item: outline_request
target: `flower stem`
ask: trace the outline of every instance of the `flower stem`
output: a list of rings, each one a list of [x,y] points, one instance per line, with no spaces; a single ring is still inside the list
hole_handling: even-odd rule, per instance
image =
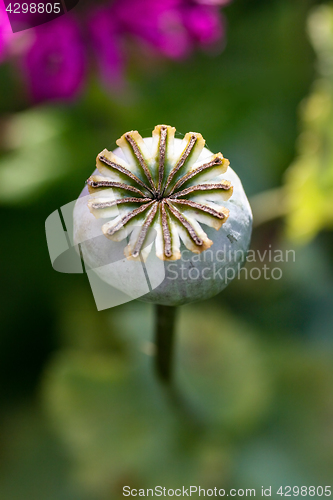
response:
[[[155,333],[156,351],[156,367],[157,373],[162,382],[166,384],[170,384],[172,379],[173,363],[174,333],[176,310],[176,306],[166,306],[157,304],[155,309],[156,313]]]

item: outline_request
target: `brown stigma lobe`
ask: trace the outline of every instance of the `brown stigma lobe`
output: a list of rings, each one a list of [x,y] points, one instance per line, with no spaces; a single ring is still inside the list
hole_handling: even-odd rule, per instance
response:
[[[192,225],[188,222],[176,208],[172,206],[168,200],[167,201],[168,207],[172,213],[182,224],[185,227],[188,232],[190,236],[197,245],[201,246],[203,243],[202,239],[198,236],[195,230]]]
[[[173,202],[174,203],[180,204],[187,205],[191,207],[210,214],[211,215],[220,219],[224,219],[225,215],[215,210],[210,207],[203,204],[199,203],[189,200],[178,199],[174,199]]]
[[[138,184],[140,185],[149,191],[152,192],[150,188],[146,186],[147,185],[136,176],[134,174],[124,167],[118,164],[107,159],[105,156],[102,155],[98,157],[101,162],[114,169],[125,175],[130,178]]]
[[[151,210],[147,218],[144,223],[140,232],[139,237],[136,243],[134,250],[132,254],[134,258],[138,257],[147,234],[153,220],[156,214],[158,207],[158,202],[154,202]]]
[[[151,202],[151,198],[141,198],[129,197],[127,198],[118,199],[114,200],[105,202],[97,202],[92,204],[91,207],[94,209],[102,209],[109,208],[115,206],[119,204],[130,203],[144,203]]]
[[[125,134],[125,138],[131,146],[134,154],[135,156],[138,160],[140,165],[144,171],[145,174],[154,192],[156,192],[155,186],[150,172],[141,152],[139,147],[135,141],[130,134]]]
[[[139,194],[140,196],[145,197],[143,193],[138,189],[133,186],[123,183],[105,180],[101,181],[97,181],[93,180],[91,177],[87,179],[87,184],[94,188],[101,188],[105,187],[108,188],[112,188],[112,187],[129,191]]]
[[[164,199],[161,204],[162,229],[163,231],[164,248],[164,252],[165,256],[170,258],[172,256],[172,252],[171,235],[168,220],[168,216],[166,212],[165,201]]]
[[[136,216],[143,212],[153,203],[153,201],[146,205],[143,205],[124,216],[117,224],[108,230],[108,233],[111,237],[116,232],[122,228],[132,219]]]
[[[180,159],[174,168],[173,168],[168,177],[164,191],[167,189],[172,179],[179,169],[182,167],[189,156],[197,140],[197,136],[196,135],[192,135],[188,144]]]
[[[159,152],[159,175],[158,192],[161,193],[162,189],[162,185],[164,173],[165,156],[166,152],[166,145],[167,131],[167,127],[163,126],[164,127],[161,127],[160,137]]]
[[[195,176],[210,168],[215,167],[218,165],[222,165],[223,161],[224,160],[218,157],[212,161],[202,165],[191,171],[180,179],[177,182],[173,188],[171,192],[172,193],[176,190],[182,185],[189,180]]]
[[[190,187],[178,192],[171,195],[170,196],[172,199],[188,195],[188,194],[200,191],[215,190],[220,190],[218,189],[226,190],[230,189],[231,185],[231,183],[227,181],[222,182],[224,183],[205,184],[193,186]]]
[[[90,209],[98,211],[116,206],[120,206],[128,204],[140,204],[138,208],[127,207],[128,212],[123,216],[118,218],[117,222],[113,225],[109,222],[104,232],[106,236],[111,237],[124,228],[136,217],[140,215],[140,228],[134,246],[129,255],[135,258],[139,257],[149,234],[149,229],[157,223],[161,226],[164,259],[173,259],[173,231],[183,228],[200,252],[206,248],[206,235],[202,231],[203,239],[197,232],[199,226],[194,214],[204,213],[224,222],[228,217],[228,210],[214,204],[214,200],[206,202],[204,196],[205,192],[215,192],[215,199],[219,192],[232,190],[231,182],[225,180],[217,182],[209,182],[196,184],[180,189],[186,182],[204,172],[223,164],[228,161],[219,153],[211,160],[187,170],[185,165],[197,143],[200,154],[200,147],[205,147],[198,140],[202,141],[200,134],[188,134],[187,144],[165,181],[165,165],[168,152],[168,145],[173,142],[174,129],[164,125],[155,128],[159,131],[159,139],[156,152],[152,158],[146,158],[139,145],[142,139],[137,132],[130,132],[123,135],[129,145],[133,154],[142,170],[140,178],[133,173],[130,166],[126,167],[108,159],[103,153],[98,156],[98,160],[109,168],[111,172],[119,173],[129,180],[120,182],[114,181],[105,174],[105,178],[88,177],[87,183],[92,191],[110,188],[121,190],[121,195],[113,199],[91,199],[89,205]],[[183,166],[185,171],[167,194],[167,188]],[[157,175],[156,187],[150,169],[151,162]],[[190,197],[200,193],[204,194],[198,202]],[[180,252],[175,242],[175,251]],[[193,219],[191,212],[187,209],[193,209]]]

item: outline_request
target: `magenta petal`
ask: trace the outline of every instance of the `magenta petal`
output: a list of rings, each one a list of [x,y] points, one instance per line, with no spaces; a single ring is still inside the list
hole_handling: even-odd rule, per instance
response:
[[[7,13],[6,14],[5,6],[2,0],[0,0],[0,63],[4,59],[6,51],[6,48],[8,44],[8,40],[12,32]]]
[[[77,23],[71,15],[67,15],[44,25],[34,28],[35,40],[24,57],[24,68],[32,96],[37,101],[63,99],[69,99],[73,98],[78,94],[82,87],[84,80],[86,66],[84,48]]]
[[[118,22],[124,31],[135,36],[148,44],[154,49],[166,56],[172,58],[181,58],[188,54],[191,47],[191,41],[183,24],[181,9],[182,0],[143,0],[139,1],[135,0],[123,0],[114,3],[114,12]]]
[[[227,5],[231,3],[233,1],[231,0],[196,0],[194,1],[198,4],[214,6],[218,6],[222,7]]]
[[[221,39],[224,33],[223,24],[223,18],[218,8],[201,5],[194,5],[190,7],[187,7],[184,13],[184,24],[190,33],[199,44],[204,45],[209,45],[215,43]]]
[[[4,58],[5,52],[5,48],[6,44],[5,43],[5,39],[4,34],[0,25],[0,62],[2,62]]]
[[[160,16],[158,24],[158,35],[155,40],[152,40],[158,50],[166,56],[175,59],[182,58],[188,54],[191,48],[191,43],[187,32],[184,28],[181,14],[175,10],[173,11],[166,11]]]
[[[111,9],[98,9],[93,13],[89,22],[89,26],[91,37],[91,42],[95,60],[96,60],[101,76],[105,83],[118,86],[122,83],[124,67],[124,64],[119,33],[119,28],[116,21],[113,16]]]

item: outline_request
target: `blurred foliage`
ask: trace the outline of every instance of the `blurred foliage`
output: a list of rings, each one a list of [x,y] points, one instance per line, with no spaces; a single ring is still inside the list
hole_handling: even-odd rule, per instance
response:
[[[298,156],[287,172],[288,212],[288,235],[292,240],[306,242],[317,234],[322,228],[333,228],[333,81],[333,5],[324,5],[315,9],[310,15],[308,25],[312,42],[318,58],[317,69],[319,74],[318,79],[314,82],[312,93],[301,104],[301,133],[298,139]]]
[[[126,130],[136,129],[149,136],[156,123],[170,123],[180,132],[191,130],[200,131],[213,151],[222,150],[242,179],[249,194],[278,185],[285,168],[293,158],[297,123],[294,109],[307,92],[312,79],[312,53],[304,29],[306,17],[311,1],[279,2],[275,0],[269,5],[259,2],[248,2],[244,0],[230,5],[226,10],[230,26],[227,48],[222,54],[198,54],[180,64],[144,57],[133,50],[126,89],[114,95],[103,92],[96,77],[91,74],[91,85],[82,100],[69,106],[57,106],[56,111],[62,122],[59,133],[53,137],[54,149],[65,148],[66,190],[67,199],[75,199],[83,183],[94,167],[96,154],[106,147],[113,150],[117,138]],[[55,110],[49,107],[34,114],[30,109],[25,119],[37,120],[38,113],[41,120],[54,120]],[[1,91],[5,92],[8,85],[8,67],[1,65]],[[37,160],[37,152],[26,159],[26,169],[32,171],[30,164]],[[27,196],[31,202],[41,192],[40,184]],[[9,160],[6,153],[0,162],[0,173],[3,168],[7,171]],[[10,112],[8,100],[0,101],[0,111]],[[63,194],[64,176],[58,177],[58,183],[52,182]],[[1,142],[7,147],[5,119],[2,125],[5,133]],[[53,161],[45,164],[45,169],[53,171]],[[1,194],[0,201],[8,203],[8,198]],[[258,172],[255,177],[250,173],[254,169]]]
[[[236,0],[225,9],[229,24],[227,49],[220,55],[200,54],[180,64],[142,58],[133,50],[127,88],[115,96],[103,91],[92,74],[89,89],[83,99],[68,105],[30,107],[23,93],[17,93],[9,66],[0,66],[0,192],[2,231],[0,370],[0,498],[7,500],[118,500],[124,484],[144,488],[162,484],[172,487],[199,483],[203,487],[244,488],[289,485],[330,484],[332,475],[333,353],[333,236],[326,230],[296,251],[296,261],[278,263],[283,272],[282,280],[234,280],[222,294],[204,303],[182,307],[179,312],[176,357],[177,392],[171,395],[161,389],[153,373],[153,307],[139,301],[97,313],[86,275],[63,275],[52,270],[47,250],[44,223],[49,213],[76,198],[94,167],[96,154],[105,147],[112,149],[116,138],[133,127],[148,135],[157,123],[171,123],[180,131],[195,130],[202,132],[212,150],[222,150],[240,177],[249,196],[282,186],[286,168],[294,159],[298,128],[297,108],[302,99],[301,138],[297,143],[298,161],[287,172],[287,187],[293,196],[288,235],[305,242],[331,224],[331,65],[332,49],[328,44],[333,16],[330,6],[312,7],[318,2],[307,0]],[[251,246],[255,250],[291,248],[281,220],[270,220],[255,229]],[[312,49],[305,29],[310,12],[310,30],[316,53]],[[311,96],[304,101],[316,77]],[[264,259],[260,265],[277,266]]]
[[[62,116],[58,114],[56,110],[45,108],[35,109],[33,108],[11,116],[6,120],[3,141],[5,148],[10,151],[2,160],[0,172],[0,197],[4,203],[14,204],[21,200],[28,202],[33,195],[44,187],[48,186],[60,178],[65,176],[67,172],[66,164],[70,162],[68,153],[61,139],[65,125]]]

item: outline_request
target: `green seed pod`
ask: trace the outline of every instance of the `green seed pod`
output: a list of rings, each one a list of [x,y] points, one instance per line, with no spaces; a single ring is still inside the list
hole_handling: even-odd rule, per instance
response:
[[[127,132],[116,143],[120,147],[113,152],[104,149],[97,157],[97,169],[88,180],[74,211],[74,242],[91,242],[86,246],[85,261],[93,268],[101,267],[113,241],[128,240],[124,253],[128,261],[147,261],[153,255],[165,263],[165,277],[161,284],[139,299],[165,305],[178,305],[211,297],[220,292],[237,273],[245,259],[250,241],[252,225],[252,212],[240,180],[221,153],[214,154],[207,149],[200,133],[187,133],[183,139],[175,138],[175,128],[163,124],[155,127],[151,138],[142,138],[137,131]],[[96,271],[104,281],[114,286],[115,280],[114,271],[104,266],[101,272]],[[129,287],[136,287],[135,279],[127,277]],[[84,199],[90,192],[89,202]],[[103,234],[103,238],[96,237]]]

